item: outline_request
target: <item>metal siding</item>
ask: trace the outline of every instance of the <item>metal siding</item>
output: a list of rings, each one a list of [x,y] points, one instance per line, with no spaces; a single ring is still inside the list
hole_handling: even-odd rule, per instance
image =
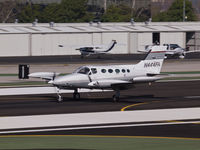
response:
[[[151,32],[149,33],[138,33],[138,50],[145,50],[145,46],[148,45],[152,45],[152,33]]]
[[[33,35],[32,40],[32,54],[36,56],[45,55],[73,55],[80,54],[79,51],[74,50],[78,47],[86,45],[91,45],[92,43],[92,35],[90,34],[84,33],[82,34],[37,34]],[[57,45],[64,45],[64,47],[60,47]]]
[[[160,35],[160,44],[177,44],[182,47],[185,48],[186,40],[185,42],[186,36],[185,38],[186,34],[183,32],[161,32]]]
[[[102,33],[93,33],[92,36],[92,44],[94,45],[98,45],[102,44]]]
[[[28,36],[30,35],[26,34],[0,34],[0,57],[5,56],[28,56],[29,54],[29,47]]]
[[[129,41],[130,46],[129,44],[130,49],[130,53],[137,53],[138,49],[138,33],[130,33],[130,43]]]
[[[115,32],[111,33],[102,33],[102,37],[103,43],[101,44],[106,44],[106,45],[110,43],[112,39],[113,40],[116,40],[117,42],[116,46],[110,51],[110,53],[117,54],[127,54],[128,52],[128,33],[126,32],[119,33]]]

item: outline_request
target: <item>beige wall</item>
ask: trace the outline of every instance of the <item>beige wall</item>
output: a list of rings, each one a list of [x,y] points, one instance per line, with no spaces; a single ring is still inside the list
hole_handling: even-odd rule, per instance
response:
[[[177,44],[182,47],[185,48],[186,43],[185,38],[186,40],[186,34],[183,32],[161,32],[160,35],[160,44]]]
[[[28,56],[29,54],[29,38],[28,34],[0,34],[0,55],[1,57],[6,56]]]

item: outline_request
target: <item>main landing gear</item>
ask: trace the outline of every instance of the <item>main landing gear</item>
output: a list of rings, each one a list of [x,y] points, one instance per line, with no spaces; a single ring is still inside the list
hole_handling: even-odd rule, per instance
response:
[[[119,100],[120,95],[120,91],[118,90],[116,90],[115,93],[112,98],[113,98],[113,102],[118,102]]]
[[[73,99],[78,100],[80,99],[80,93],[78,93],[78,89],[75,89],[73,95]]]
[[[63,98],[60,92],[60,89],[58,88],[56,88],[57,92],[58,99],[57,100],[58,103],[63,102]],[[80,93],[78,93],[78,89],[75,89],[73,95],[73,99],[78,100],[80,99]]]

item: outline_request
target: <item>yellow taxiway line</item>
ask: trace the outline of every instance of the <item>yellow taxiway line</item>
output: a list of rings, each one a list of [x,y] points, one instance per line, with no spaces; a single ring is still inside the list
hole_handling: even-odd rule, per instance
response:
[[[123,111],[127,109],[128,108],[140,105],[147,104],[149,104],[145,102],[143,103],[139,103],[126,106],[121,109],[121,111]]]
[[[18,138],[23,137],[86,137],[91,138],[89,137],[94,138],[92,137],[101,138],[140,138],[155,139],[170,139],[174,140],[172,139],[181,140],[200,140],[200,138],[193,138],[177,137],[164,137],[148,136],[120,136],[104,135],[0,135],[0,138],[13,138],[18,137],[16,138],[20,137]]]

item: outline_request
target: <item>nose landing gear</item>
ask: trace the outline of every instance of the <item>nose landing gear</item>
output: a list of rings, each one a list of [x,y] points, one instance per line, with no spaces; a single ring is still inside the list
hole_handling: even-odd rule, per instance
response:
[[[61,96],[60,89],[56,87],[57,94],[58,98],[57,101],[59,103],[63,101],[63,97]]]

